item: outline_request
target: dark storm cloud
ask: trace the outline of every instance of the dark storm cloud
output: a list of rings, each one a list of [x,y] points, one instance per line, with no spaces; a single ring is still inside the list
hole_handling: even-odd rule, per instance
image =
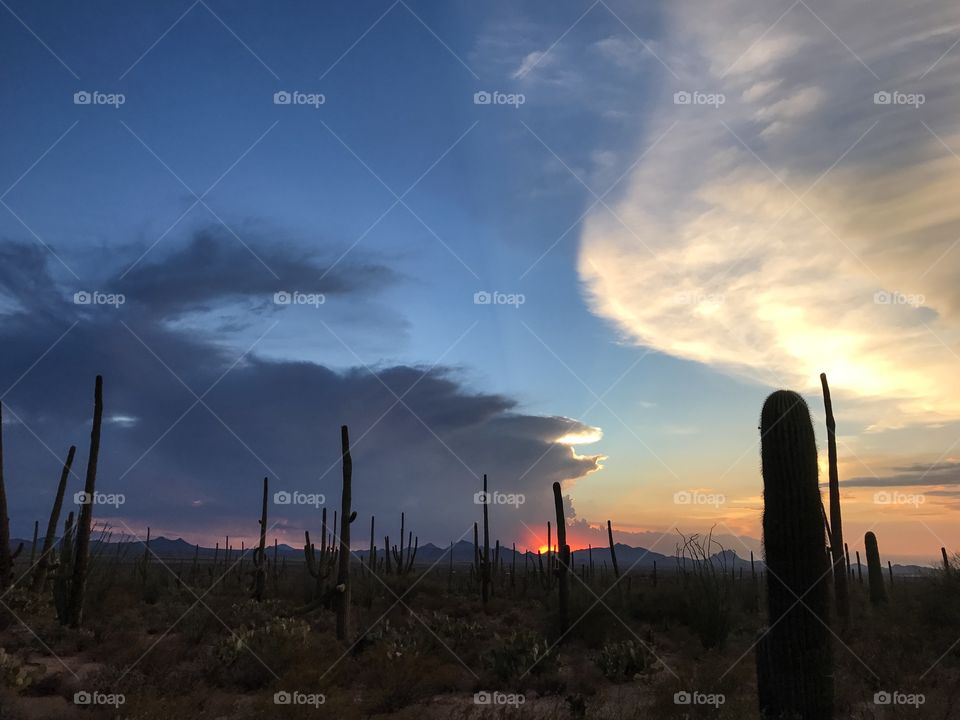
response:
[[[266,238],[254,248],[246,247],[221,228],[210,228],[197,233],[187,245],[155,262],[140,261],[132,269],[104,282],[106,289],[125,294],[129,301],[158,316],[170,317],[183,312],[208,309],[225,301],[247,299],[264,304],[272,302],[274,292],[293,291],[331,295],[352,295],[380,288],[396,280],[393,272],[381,264],[333,266],[300,248],[277,243],[274,238]]]
[[[883,477],[858,477],[843,481],[842,485],[850,487],[887,487],[912,486],[960,485],[960,462],[938,462],[929,464],[919,463],[892,468],[895,474]]]
[[[61,461],[71,443],[79,448],[69,495],[80,488],[87,448],[94,375],[105,377],[105,416],[98,486],[103,492],[125,494],[127,503],[118,509],[98,508],[98,517],[112,520],[116,532],[153,526],[193,536],[254,536],[261,480],[268,475],[272,489],[325,494],[329,510],[340,507],[339,426],[350,425],[354,462],[353,503],[359,514],[358,537],[367,537],[370,514],[377,514],[377,536],[396,535],[401,510],[422,542],[458,540],[481,514],[474,500],[483,473],[489,473],[491,490],[525,495],[525,503],[491,508],[492,532],[506,541],[529,536],[524,526],[538,527],[552,515],[551,482],[581,477],[597,468],[597,457],[578,457],[554,439],[585,427],[571,419],[523,415],[509,397],[472,391],[452,369],[400,366],[335,370],[309,362],[269,359],[259,352],[269,345],[269,328],[290,318],[283,307],[249,321],[255,336],[268,332],[262,343],[228,342],[170,322],[185,312],[274,291],[273,280],[242,247],[228,249],[213,235],[201,235],[180,251],[103,284],[111,292],[128,292],[132,299],[118,308],[73,304],[71,292],[52,281],[43,249],[7,243],[0,257],[0,291],[14,302],[0,317],[0,391],[3,395],[6,473],[14,534],[25,535],[35,519],[47,517]],[[342,263],[318,285],[302,288],[364,300],[394,278],[389,269],[372,263],[363,267]],[[262,255],[292,285],[319,282],[323,266],[303,255],[273,244]],[[308,507],[272,504],[269,515],[282,541],[299,542],[303,528],[318,529],[320,511]]]

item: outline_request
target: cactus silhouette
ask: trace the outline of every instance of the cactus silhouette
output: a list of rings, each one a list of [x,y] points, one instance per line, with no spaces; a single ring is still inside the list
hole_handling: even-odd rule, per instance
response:
[[[561,633],[567,633],[569,613],[568,608],[569,593],[568,574],[570,559],[570,547],[566,543],[566,526],[560,482],[554,482],[553,487],[557,524],[558,559],[557,566],[557,576],[559,588],[559,628]]]
[[[867,532],[864,537],[866,557],[868,569],[868,573],[869,591],[871,603],[875,604],[880,604],[886,601],[886,594],[876,535],[872,532]]]
[[[826,374],[822,372],[820,376],[826,417],[828,445],[828,464],[830,520],[830,549],[832,556],[835,601],[838,615],[845,624],[849,618],[849,603],[846,572],[844,558],[841,509],[838,470],[837,464],[836,425],[833,410],[831,396]]]
[[[70,597],[66,615],[70,627],[77,627],[81,624],[85,586],[88,572],[90,549],[90,538],[95,487],[100,441],[103,410],[103,378],[98,375],[95,382],[94,412],[84,490],[85,502],[81,507],[76,525],[76,536],[73,569],[73,576],[70,589]]]
[[[815,437],[807,405],[799,394],[781,389],[771,394],[764,403],[761,415],[761,459],[764,489],[763,536],[767,583],[768,626],[757,646],[758,695],[761,713],[765,718],[799,717],[803,720],[822,720],[833,717],[833,671],[828,620],[830,567],[824,540],[823,508],[818,486],[818,469]]]

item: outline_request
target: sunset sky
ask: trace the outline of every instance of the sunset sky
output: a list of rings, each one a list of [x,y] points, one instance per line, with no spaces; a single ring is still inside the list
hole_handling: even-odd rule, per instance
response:
[[[375,513],[379,537],[398,532],[400,511],[423,543],[471,539],[482,473],[497,492],[524,494],[526,502],[492,509],[493,534],[532,549],[544,544],[553,481],[561,480],[573,506],[571,545],[604,544],[607,518],[621,542],[673,553],[674,531],[715,533],[742,556],[760,548],[759,411],[766,394],[784,386],[808,399],[826,467],[820,372],[828,373],[834,395],[847,540],[854,549],[872,528],[887,559],[933,563],[941,545],[960,551],[960,137],[960,6],[943,1],[822,2],[553,2],[549,8],[512,2],[232,3],[204,0],[147,4],[0,1],[0,156],[0,392],[12,533],[25,538],[47,516],[68,445],[79,446],[70,493],[80,489],[86,459],[94,375],[103,373],[107,408],[98,487],[126,502],[94,511],[120,534],[151,533],[206,543],[256,535],[260,482],[270,476],[271,489],[325,494],[331,510],[339,504],[339,424],[349,424],[354,442],[354,500],[362,539]],[[320,521],[313,507],[272,505],[270,534],[296,546]]]

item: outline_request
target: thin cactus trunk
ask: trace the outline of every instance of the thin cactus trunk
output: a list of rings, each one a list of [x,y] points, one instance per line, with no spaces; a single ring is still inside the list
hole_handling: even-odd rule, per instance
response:
[[[861,560],[860,555],[858,550],[855,551],[857,568],[858,580],[859,584],[863,585],[863,576]]]
[[[888,566],[889,578],[890,584],[892,589],[894,581],[892,566],[892,565],[891,561],[888,561]]]
[[[68,451],[67,457],[62,470],[55,499],[48,522],[43,548],[40,557],[33,579],[33,592],[41,592],[45,584],[50,565],[50,554],[53,550],[56,538],[56,530],[61,511],[67,483],[75,455],[76,447],[72,445]]]
[[[370,539],[370,543],[368,559],[368,568],[372,574],[376,574],[377,563],[376,558],[375,531],[375,516],[371,516]]]
[[[611,559],[614,575],[617,580],[620,576],[619,568],[616,556],[615,545],[613,538],[611,521],[607,520],[608,540],[610,549]]]
[[[566,526],[561,487],[559,482],[553,482],[553,489],[557,524],[558,562],[557,575],[559,587],[559,627],[561,634],[565,634],[569,626],[568,617],[569,586],[568,581],[568,572],[570,557],[570,549],[566,542]]]
[[[763,534],[767,575],[768,626],[757,645],[757,667],[759,706],[763,718],[799,718],[803,720],[828,720],[833,717],[833,668],[828,621],[830,601],[828,579],[831,569],[824,543],[825,536],[819,485],[815,435],[806,404],[797,393],[777,390],[766,399],[761,415],[761,459],[764,488]]]
[[[941,546],[941,551],[944,570],[948,572],[950,570],[950,566],[947,552],[945,547]]]
[[[350,526],[356,514],[351,511],[352,489],[352,460],[350,452],[348,427],[344,424],[341,428],[342,462],[343,481],[342,486],[341,519],[339,550],[339,564],[337,580],[336,629],[337,638],[343,642],[350,636]]]
[[[268,478],[264,476],[263,483],[262,508],[260,522],[260,530],[259,545],[254,554],[253,561],[255,568],[254,599],[258,602],[262,601],[266,582],[266,537],[268,510]]]
[[[483,606],[486,606],[489,600],[490,594],[490,569],[489,518],[488,514],[489,502],[487,482],[487,475],[483,474],[483,538],[484,542],[483,549],[483,557],[481,569],[481,594]]]
[[[873,532],[867,532],[864,539],[865,543],[865,550],[868,569],[868,575],[870,599],[872,604],[877,605],[884,603],[886,600],[886,593],[883,579],[882,568],[876,536]]]
[[[820,374],[826,419],[828,446],[828,462],[830,521],[830,551],[832,555],[833,568],[834,590],[837,612],[842,624],[846,625],[849,620],[849,602],[847,580],[844,564],[843,540],[836,437],[836,424],[833,412],[831,396],[826,373]]]
[[[71,594],[67,615],[70,627],[79,627],[82,620],[84,593],[88,573],[90,537],[101,432],[103,408],[102,389],[103,385],[102,376],[97,375],[95,383],[95,395],[94,412],[85,482],[84,495],[85,502],[81,507],[77,524],[74,572],[70,590]]]
[[[22,549],[22,545],[15,551],[11,551],[8,509],[3,468],[2,408],[2,403],[0,403],[0,592],[4,591],[13,580],[13,562]]]

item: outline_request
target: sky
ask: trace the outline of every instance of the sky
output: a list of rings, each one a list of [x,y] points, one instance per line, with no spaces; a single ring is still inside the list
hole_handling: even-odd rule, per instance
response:
[[[941,546],[959,550],[960,333],[959,115],[960,9],[946,2],[696,2],[690,3],[556,2],[547,7],[511,2],[230,3],[208,0],[147,4],[0,3],[0,155],[0,374],[6,477],[13,535],[27,537],[35,520],[45,523],[68,446],[79,447],[70,493],[83,484],[95,374],[104,375],[106,413],[98,489],[122,499],[95,512],[118,535],[163,535],[211,544],[225,535],[253,540],[262,478],[295,501],[271,503],[271,535],[295,545],[319,524],[319,493],[330,511],[339,505],[339,424],[351,427],[355,501],[362,538],[375,514],[378,538],[398,533],[400,512],[423,543],[468,539],[481,510],[474,500],[485,472],[499,499],[490,516],[495,538],[540,548],[553,510],[551,483],[564,486],[572,546],[604,545],[608,518],[619,541],[672,554],[677,532],[713,532],[741,556],[760,549],[759,411],[766,394],[783,386],[805,395],[824,457],[827,446],[818,373],[827,372],[834,395],[847,540],[856,549],[871,528],[892,560],[934,563]]]

